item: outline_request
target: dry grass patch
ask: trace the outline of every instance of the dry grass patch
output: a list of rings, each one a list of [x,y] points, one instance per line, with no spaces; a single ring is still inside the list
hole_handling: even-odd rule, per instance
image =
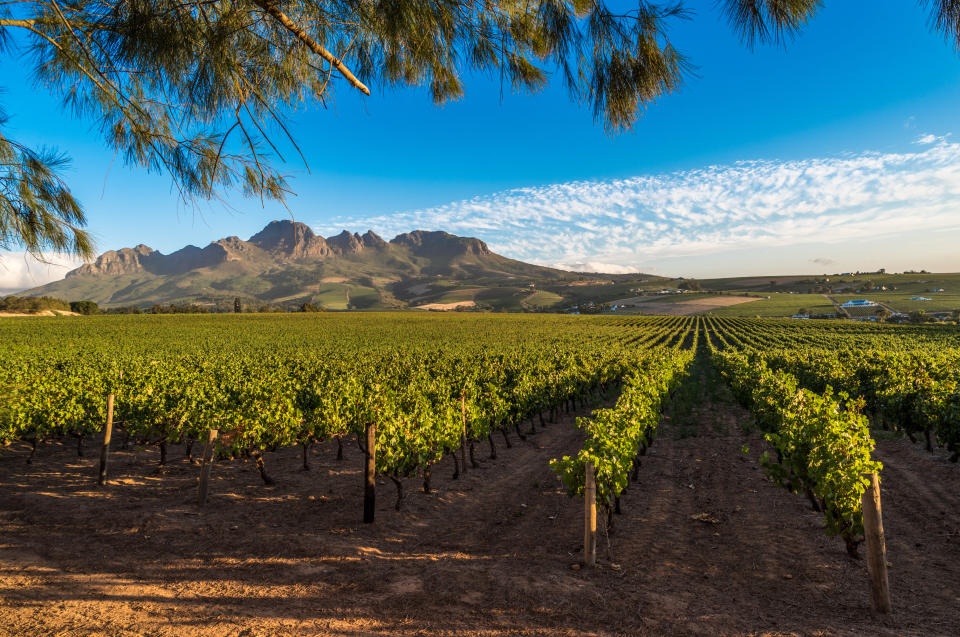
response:
[[[760,297],[721,296],[717,297],[698,299],[693,299],[682,301],[678,301],[677,304],[682,305],[688,305],[705,306],[709,308],[732,306],[755,301],[761,300]]]

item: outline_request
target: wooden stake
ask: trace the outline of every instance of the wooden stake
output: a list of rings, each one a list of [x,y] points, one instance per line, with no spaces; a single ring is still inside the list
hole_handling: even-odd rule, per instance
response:
[[[198,503],[202,506],[206,505],[208,494],[210,473],[212,468],[214,444],[218,436],[218,429],[209,429],[202,454],[198,494]]]
[[[376,467],[376,423],[367,424],[366,431],[366,456],[365,471],[364,514],[363,523],[373,523],[375,518],[375,489],[376,485],[375,481]]]
[[[584,494],[585,508],[584,531],[584,564],[588,567],[594,566],[596,562],[596,539],[597,523],[596,492],[594,466],[592,462],[587,462],[585,466],[585,489]]]
[[[863,474],[871,482],[862,497],[863,520],[868,570],[871,578],[872,600],[874,609],[881,613],[892,613],[892,607],[888,579],[884,532],[882,522],[880,493],[878,475],[875,473]]]
[[[114,403],[114,394],[112,393],[107,396],[107,415],[100,455],[99,471],[97,484],[101,486],[105,485],[108,458],[112,435]]]
[[[466,419],[465,396],[465,392],[462,392],[461,397],[462,432],[461,433],[460,464],[462,473],[466,474],[467,470],[466,453],[467,438],[466,437]]]

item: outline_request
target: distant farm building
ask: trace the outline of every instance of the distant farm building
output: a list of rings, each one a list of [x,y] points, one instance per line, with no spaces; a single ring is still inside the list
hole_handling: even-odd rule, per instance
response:
[[[842,308],[852,308],[869,307],[873,307],[878,305],[877,303],[869,300],[863,299],[857,299],[848,301],[842,304]]]

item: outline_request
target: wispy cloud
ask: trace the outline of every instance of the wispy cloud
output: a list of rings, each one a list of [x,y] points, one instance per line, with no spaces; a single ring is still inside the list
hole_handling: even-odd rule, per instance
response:
[[[377,216],[337,218],[317,229],[328,234],[344,227],[373,230],[389,235],[414,229],[442,230],[484,238],[493,249],[508,256],[543,264],[601,264],[639,270],[662,259],[723,253],[727,251],[812,243],[843,243],[916,230],[960,228],[960,144],[950,143],[944,136],[924,135],[916,140],[924,145],[915,152],[893,153],[868,152],[794,161],[748,161],[668,174],[606,181],[581,181],[509,190],[432,208]]]
[[[627,274],[640,272],[639,268],[617,264],[588,261],[589,262],[567,263],[558,263],[550,264],[551,267],[578,272],[616,274]]]
[[[915,144],[924,145],[928,145],[940,142],[946,142],[946,136],[938,136],[931,133],[926,133],[928,134],[923,134],[917,137],[914,141]]]
[[[74,257],[55,253],[44,254],[44,263],[23,252],[5,252],[0,254],[0,295],[12,293],[17,291],[42,285],[55,280],[62,279],[66,272],[81,265],[82,261]]]

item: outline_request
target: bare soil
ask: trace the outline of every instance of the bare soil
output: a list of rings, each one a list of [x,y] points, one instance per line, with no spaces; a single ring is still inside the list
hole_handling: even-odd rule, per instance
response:
[[[511,432],[511,450],[497,437],[498,459],[489,460],[487,442],[476,445],[483,465],[453,482],[450,458],[433,470],[433,494],[418,492],[419,481],[406,480],[408,494],[401,512],[393,510],[395,489],[389,481],[378,487],[377,523],[362,525],[362,457],[354,442],[345,445],[345,459],[337,462],[335,443],[313,448],[310,471],[302,471],[299,448],[266,454],[267,468],[277,485],[265,488],[251,460],[215,464],[209,505],[203,510],[194,503],[198,470],[174,447],[168,466],[158,470],[156,449],[113,452],[109,488],[95,488],[95,449],[78,459],[72,445],[44,446],[29,467],[20,447],[0,452],[0,635],[447,635],[957,635],[960,604],[960,470],[904,441],[881,442],[877,455],[884,462],[883,501],[895,614],[886,618],[871,611],[865,562],[848,559],[841,540],[827,537],[805,499],[773,486],[757,463],[761,441],[740,431],[748,415],[729,404],[704,400],[700,409],[665,421],[662,435],[643,460],[638,481],[629,488],[609,539],[600,538],[598,568],[577,570],[582,550],[582,501],[566,497],[547,460],[576,450],[583,440],[569,416],[522,442]]]
[[[693,299],[679,302],[680,305],[685,305],[706,306],[711,308],[726,307],[760,300],[760,297],[726,296],[718,296],[702,299]]]
[[[653,304],[644,307],[644,311],[653,314],[661,314],[679,316],[692,316],[720,308],[761,300],[759,297],[727,296],[706,298],[697,298],[667,303]]]
[[[46,317],[69,316],[81,316],[79,313],[66,310],[42,310],[32,313],[0,312],[0,318],[23,317]]]
[[[472,300],[468,300],[466,301],[460,301],[448,303],[430,303],[412,307],[415,310],[454,310],[461,307],[473,307],[477,304]]]
[[[573,281],[566,284],[569,287],[580,287],[602,285],[611,285],[614,283],[608,279],[598,279],[596,280]]]
[[[705,298],[693,298],[680,300],[673,297],[649,296],[647,297],[636,297],[632,299],[621,299],[610,304],[625,304],[642,305],[642,313],[649,315],[691,316],[719,308],[761,300],[760,297],[728,296],[720,296]],[[625,312],[618,311],[617,314],[630,313],[629,309]]]

